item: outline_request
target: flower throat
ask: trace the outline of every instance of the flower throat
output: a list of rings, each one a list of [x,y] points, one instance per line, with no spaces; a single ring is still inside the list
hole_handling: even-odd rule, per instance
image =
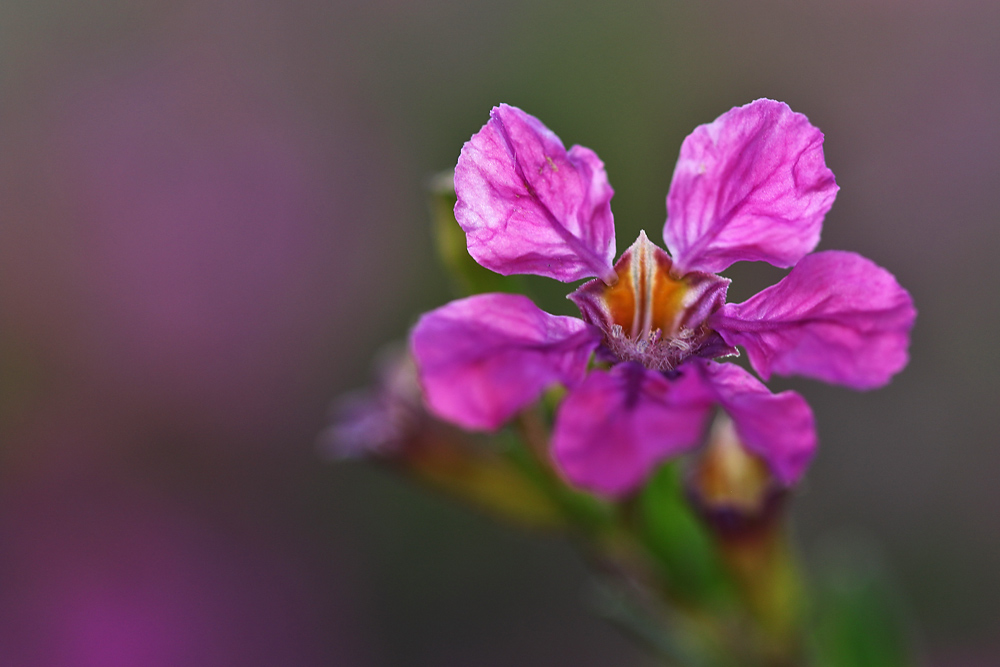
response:
[[[667,253],[648,240],[645,232],[640,232],[638,239],[622,256],[614,267],[618,280],[609,286],[600,280],[588,281],[568,297],[579,307],[585,320],[601,329],[604,335],[603,345],[605,354],[611,357],[610,361],[634,361],[654,370],[669,371],[691,356],[715,357],[736,354],[704,321],[724,303],[729,280],[710,273],[691,272],[679,277],[674,275],[674,265]]]

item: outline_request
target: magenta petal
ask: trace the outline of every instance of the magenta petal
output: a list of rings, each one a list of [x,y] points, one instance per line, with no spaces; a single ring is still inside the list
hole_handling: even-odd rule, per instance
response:
[[[482,294],[453,302],[423,315],[412,332],[411,346],[429,408],[440,417],[469,429],[492,430],[498,428],[519,410],[535,401],[547,386],[559,382],[571,386],[583,379],[591,354],[599,343],[600,332],[576,318],[550,315],[541,310],[526,297],[512,294]]]
[[[558,412],[552,440],[552,451],[557,464],[571,484],[608,496],[620,496],[636,489],[660,461],[681,453],[699,444],[712,401],[696,372],[669,382],[662,374],[648,370],[636,363],[623,363],[606,372],[595,370],[565,398]]]
[[[786,485],[793,485],[802,475],[816,450],[817,440],[813,413],[805,399],[796,392],[788,391],[774,394],[749,372],[734,364],[709,362],[700,362],[704,377],[713,390],[717,400],[733,420],[740,439],[747,448],[764,459],[778,479]]]
[[[721,271],[737,261],[765,261],[780,267],[791,267],[818,244],[824,215],[832,205],[838,188],[832,172],[826,167],[822,147],[824,135],[801,114],[795,113],[784,103],[762,99],[723,114],[711,124],[700,126],[684,140],[667,199],[668,218],[664,230],[665,242],[680,270]]]
[[[612,283],[615,276],[612,266],[615,253],[614,225],[610,205],[613,191],[608,182],[602,161],[589,149],[575,145],[567,152],[559,138],[534,117],[514,107],[501,105],[492,110],[489,122],[464,145],[455,172],[456,218],[466,234],[470,254],[483,266],[504,275],[525,273],[547,276],[566,282],[596,276]]]
[[[898,283],[892,274],[865,258],[852,252],[827,251],[810,255],[801,260],[783,280],[741,304],[727,304],[711,318],[710,325],[731,345],[745,346],[752,366],[766,381],[773,372],[783,375],[798,374],[859,389],[868,389],[884,385],[907,364],[910,333],[916,314],[911,297]]]

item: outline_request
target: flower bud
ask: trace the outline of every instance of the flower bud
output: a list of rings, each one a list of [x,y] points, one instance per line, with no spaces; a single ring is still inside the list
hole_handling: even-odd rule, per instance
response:
[[[731,419],[721,412],[713,424],[707,445],[688,479],[688,494],[694,506],[715,531],[732,539],[766,530],[780,512],[787,493],[774,477],[763,460],[746,449],[741,442]]]

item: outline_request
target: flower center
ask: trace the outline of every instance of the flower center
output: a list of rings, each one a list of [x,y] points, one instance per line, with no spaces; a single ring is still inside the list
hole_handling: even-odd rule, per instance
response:
[[[622,256],[614,267],[619,280],[610,286],[597,279],[586,283],[568,297],[580,308],[584,319],[604,331],[604,347],[617,361],[636,361],[651,369],[665,371],[671,370],[691,356],[723,356],[734,352],[704,323],[708,316],[724,304],[729,280],[712,274],[693,271],[679,278],[672,275],[673,264],[668,254],[656,246],[641,232],[639,238]]]

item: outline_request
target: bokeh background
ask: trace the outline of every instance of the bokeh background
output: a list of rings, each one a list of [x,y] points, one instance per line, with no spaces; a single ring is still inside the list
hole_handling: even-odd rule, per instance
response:
[[[809,382],[785,383],[806,393],[818,416],[823,446],[797,502],[796,526],[807,558],[822,558],[825,543],[857,542],[887,565],[916,625],[928,664],[951,667],[1000,665],[1000,371],[997,260],[1000,248],[1000,5],[992,0],[694,1],[263,0],[135,1],[6,0],[0,4],[0,664],[29,666],[292,665],[405,666],[649,664],[629,642],[586,612],[585,570],[571,549],[558,541],[519,535],[365,465],[334,465],[315,446],[332,396],[367,382],[369,361],[381,346],[404,335],[417,314],[448,299],[447,283],[434,261],[423,186],[431,173],[453,166],[462,144],[503,100],[537,115],[566,141],[595,148],[608,165],[621,250],[644,228],[659,241],[667,187],[683,136],[731,107],[765,96],[786,101],[826,132],[826,157],[842,188],[820,246],[858,251],[890,269],[910,289],[920,310],[909,368],[884,390],[861,395]],[[778,276],[757,266],[731,271],[737,301]]]

